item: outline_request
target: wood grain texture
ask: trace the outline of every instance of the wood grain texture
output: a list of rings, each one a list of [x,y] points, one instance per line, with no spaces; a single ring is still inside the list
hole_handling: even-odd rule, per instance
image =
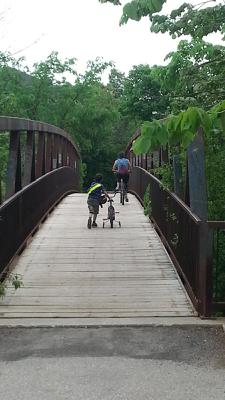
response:
[[[115,198],[115,209],[121,213],[117,216],[123,226],[112,229],[108,226],[102,229],[102,221],[107,213],[107,207],[100,211],[98,218],[98,229],[87,230],[88,211],[86,202],[87,196],[83,194],[73,194],[64,199],[40,228],[30,243],[18,259],[15,269],[15,273],[21,274],[24,286],[16,291],[9,285],[6,296],[0,303],[0,319],[14,318],[18,319],[25,318],[75,318],[107,318],[117,318],[121,323],[130,317],[138,323],[141,318],[152,317],[190,317],[195,315],[191,304],[172,264],[159,238],[149,221],[144,215],[142,208],[134,196],[129,196],[130,202],[121,207],[119,200]]]

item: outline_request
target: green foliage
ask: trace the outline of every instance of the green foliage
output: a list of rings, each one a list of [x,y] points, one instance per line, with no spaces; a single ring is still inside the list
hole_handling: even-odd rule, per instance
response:
[[[163,33],[168,32],[174,38],[179,37],[183,35],[190,35],[196,39],[201,39],[211,33],[224,30],[225,12],[225,5],[221,4],[208,7],[204,8],[201,8],[201,3],[196,6],[188,3],[185,3],[177,9],[173,10],[169,16],[161,15],[154,15],[151,19],[152,23],[151,27],[151,31],[156,33],[160,32]],[[204,3],[202,0],[202,6]]]
[[[146,216],[150,216],[152,212],[151,203],[151,189],[150,184],[149,184],[146,189],[145,193],[144,194],[144,200],[143,198],[144,204],[144,213]]]
[[[26,84],[24,68],[22,64],[22,59],[16,60],[9,54],[0,52],[0,115],[6,115],[17,116],[19,113],[24,100],[24,93],[23,89],[25,84]],[[18,74],[18,70],[20,71]]]
[[[214,252],[213,263],[214,261],[213,276],[213,291],[214,299],[217,301],[225,301],[225,267],[224,263],[225,257],[225,238],[224,231],[220,231],[218,230],[214,235],[214,247],[217,251]]]
[[[157,75],[156,68],[152,69],[147,65],[139,65],[133,67],[124,81],[124,85],[123,96],[121,100],[121,106],[120,108],[123,115],[127,115],[131,118],[135,118],[137,121],[152,120],[153,118],[158,119],[165,115],[165,111],[167,107],[167,97],[162,94],[160,82]]]
[[[219,4],[213,4],[216,0],[206,1],[203,0],[196,5],[184,2],[181,6],[171,12],[170,15],[164,15],[160,13],[167,0],[130,0],[124,6],[122,16],[120,22],[121,25],[127,23],[129,19],[139,21],[142,17],[149,16],[151,24],[151,31],[156,33],[160,32],[163,33],[168,32],[174,39],[183,35],[189,35],[196,39],[200,39],[214,32],[219,32],[223,33],[225,29],[225,6],[223,2]],[[110,2],[115,5],[121,5],[120,0],[98,0],[102,3]],[[212,3],[211,6],[205,6],[209,3]]]
[[[123,14],[121,18],[120,23],[121,25],[126,23],[130,19],[137,21],[139,21],[142,17],[146,16],[150,16],[150,17],[155,13],[161,11],[162,7],[166,0],[133,0],[129,2],[123,7]]]
[[[225,127],[224,123],[225,111],[225,102],[221,102],[209,112],[211,116],[212,122],[212,129],[210,135],[205,136],[205,144],[206,166],[206,170],[208,185],[208,207],[209,219],[214,220],[225,220],[225,206],[224,202],[225,194],[224,178],[225,174]]]
[[[22,276],[19,274],[15,274],[11,273],[8,277],[6,282],[0,282],[0,297],[3,298],[6,294],[7,288],[7,284],[12,284],[12,285],[14,288],[16,290],[22,287],[23,285]]]
[[[201,126],[207,135],[210,131],[212,123],[210,115],[200,108],[194,107],[190,107],[185,111],[176,116],[170,116],[165,120],[154,120],[151,122],[145,122],[142,126],[141,135],[135,142],[132,148],[135,154],[139,154],[151,152],[162,146],[179,144],[182,148],[187,148],[188,144],[192,141],[197,131]]]
[[[152,152],[152,151],[156,150],[160,147],[162,142],[163,144],[164,142],[165,146],[168,140],[168,132],[166,128],[165,124],[161,123],[163,122],[158,120],[154,120],[150,122],[145,122],[142,126],[141,131],[141,135],[138,139],[137,138],[133,144],[132,149],[137,155],[144,153]]]
[[[3,298],[5,296],[6,292],[6,288],[4,284],[5,283],[0,282],[0,298]]]
[[[175,213],[171,213],[169,216],[169,218],[174,222],[175,220],[178,225],[179,222]]]
[[[6,133],[1,133],[0,136],[0,204],[3,197],[4,198],[5,191],[5,187],[6,173],[8,156],[9,142],[9,135]]]
[[[130,1],[124,5],[123,9],[123,13],[120,22],[121,25],[126,23],[130,19],[137,21],[139,21],[142,17],[147,16],[151,16],[155,13],[161,11],[163,4],[167,1],[165,0],[132,0]],[[102,3],[110,2],[111,3],[115,5],[121,5],[121,2],[118,0],[98,0]]]
[[[110,72],[109,77],[108,89],[111,91],[114,97],[119,99],[123,96],[124,92],[125,75],[126,74],[122,73],[115,68],[113,67]]]
[[[109,2],[115,5],[121,5],[120,0],[98,0],[102,3],[106,3]]]
[[[161,185],[163,189],[173,190],[173,174],[172,167],[170,164],[166,164],[154,169],[154,174],[160,179]]]
[[[176,248],[179,242],[179,237],[177,233],[175,233],[170,241],[170,242],[172,245],[172,246]]]
[[[164,74],[160,76],[164,91],[169,91],[169,101],[172,112],[177,113],[191,106],[203,107],[205,109],[209,109],[220,101],[224,99],[225,92],[221,84],[225,71],[225,46],[213,45],[202,40],[191,40],[193,41],[182,40],[179,44],[176,52],[171,53],[166,57],[170,61],[168,65],[164,70]]]
[[[9,55],[0,54],[0,114],[28,118],[43,121],[60,127],[69,132],[79,146],[83,161],[86,166],[85,172],[82,176],[84,186],[88,186],[96,172],[102,172],[106,186],[111,188],[114,184],[114,178],[111,170],[113,162],[119,151],[123,150],[127,143],[131,133],[135,128],[134,119],[122,114],[121,107],[121,98],[124,88],[124,76],[115,69],[113,63],[97,59],[88,63],[85,73],[81,76],[76,72],[75,59],[60,60],[57,52],[53,52],[43,61],[36,63],[32,72],[22,65],[22,61],[16,61]],[[8,135],[0,134],[0,181],[4,182],[5,178],[8,149]],[[109,85],[103,85],[101,79],[106,70],[110,75]],[[2,190],[4,196],[4,184]]]
[[[23,285],[22,276],[19,274],[11,274],[10,276],[10,280],[12,284],[12,285],[15,289],[16,290],[22,287]]]

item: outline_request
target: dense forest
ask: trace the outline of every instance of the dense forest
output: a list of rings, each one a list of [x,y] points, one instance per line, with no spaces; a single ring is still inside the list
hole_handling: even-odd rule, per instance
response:
[[[23,61],[13,59],[10,54],[0,53],[0,114],[4,115],[21,117],[44,121],[57,126],[69,132],[79,147],[82,155],[83,165],[83,171],[88,183],[96,172],[101,171],[104,175],[108,185],[112,184],[111,168],[113,161],[117,154],[125,145],[137,122],[130,121],[123,109],[127,106],[121,102],[121,92],[124,80],[124,76],[116,71],[112,64],[99,59],[89,62],[85,74],[80,76],[76,70],[76,59],[60,60],[57,53],[53,51],[46,60],[35,65],[31,72],[25,65]],[[5,173],[7,153],[6,153],[8,136],[1,136],[1,156],[0,160],[1,170]],[[101,80],[102,75],[107,70],[109,74],[109,81],[107,85],[103,84]]]

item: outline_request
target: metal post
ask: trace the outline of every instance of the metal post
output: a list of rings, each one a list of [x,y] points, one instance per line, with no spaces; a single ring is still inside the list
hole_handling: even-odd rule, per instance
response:
[[[207,197],[206,182],[205,169],[204,160],[205,162],[204,153],[204,149],[203,130],[200,128],[195,138],[189,146],[187,151],[188,157],[188,163],[189,183],[190,205],[191,210],[203,220],[206,221],[207,219]]]
[[[199,259],[198,282],[198,298],[199,302],[198,306],[198,310],[200,317],[208,317],[211,315],[212,309],[213,289],[212,288],[212,267],[213,263],[212,259],[213,247],[213,237],[212,232],[209,228],[207,222],[201,222],[199,228]]]
[[[45,174],[45,162],[46,158],[45,151],[45,134],[41,132],[39,132],[38,135],[38,146],[37,151],[36,170],[36,179],[40,177]]]
[[[52,168],[53,170],[58,168],[58,137],[57,135],[53,135],[53,139],[52,137],[53,142],[52,157]]]
[[[151,156],[151,166],[150,167],[152,171],[154,168],[154,159],[153,154],[152,152],[150,158]]]
[[[46,173],[51,171],[52,169],[52,154],[53,150],[52,135],[53,134],[47,133],[47,137],[46,152]]]
[[[10,138],[9,153],[7,170],[6,187],[6,199],[10,197],[16,193],[17,191],[21,190],[21,163],[20,140],[20,133],[17,131],[11,131],[10,134]]]
[[[62,167],[63,163],[62,145],[62,138],[59,136],[57,140],[58,146],[58,167]]]
[[[174,155],[173,158],[173,169],[174,187],[174,192],[181,198],[183,197],[183,193],[182,176],[182,168],[180,160],[179,155]]]
[[[24,170],[23,183],[23,187],[29,184],[33,181],[35,180],[35,133],[32,131],[28,131],[27,134],[26,146],[25,153],[25,163]]]
[[[162,164],[162,165],[170,163],[169,162],[169,157],[168,150],[168,146],[166,146],[165,150],[162,146],[161,150]]]
[[[62,142],[62,166],[66,166],[67,164],[67,143],[65,139],[63,137]]]

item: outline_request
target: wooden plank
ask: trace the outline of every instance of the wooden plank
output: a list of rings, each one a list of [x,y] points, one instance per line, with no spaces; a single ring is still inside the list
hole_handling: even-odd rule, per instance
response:
[[[67,197],[55,210],[41,227],[31,242],[18,259],[15,272],[23,275],[24,287],[16,291],[9,285],[6,297],[0,302],[0,317],[5,318],[115,318],[121,319],[149,317],[194,316],[193,309],[174,268],[160,240],[136,199],[131,195],[129,204],[122,206],[115,202],[115,206],[120,212],[122,228],[106,229],[99,228],[90,230],[86,228],[87,216],[86,195],[76,194]],[[103,210],[98,218],[99,226],[107,210]]]

